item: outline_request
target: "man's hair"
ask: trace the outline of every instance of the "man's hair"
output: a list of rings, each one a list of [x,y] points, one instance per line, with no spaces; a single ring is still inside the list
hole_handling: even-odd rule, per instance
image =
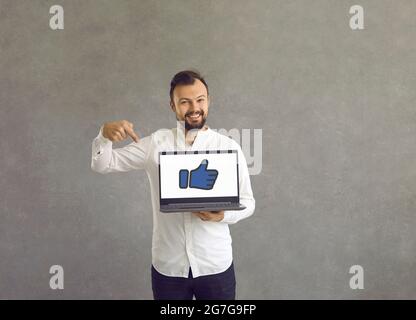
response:
[[[206,82],[199,72],[196,70],[187,70],[179,72],[172,78],[170,85],[170,98],[173,103],[173,92],[176,86],[179,85],[191,85],[195,83],[195,79],[197,79],[201,81],[205,86],[207,90],[207,95],[208,93],[208,86]]]

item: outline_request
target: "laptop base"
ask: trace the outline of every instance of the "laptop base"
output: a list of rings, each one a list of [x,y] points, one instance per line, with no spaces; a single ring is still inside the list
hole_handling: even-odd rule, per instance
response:
[[[208,203],[204,204],[198,203],[193,204],[188,203],[182,204],[160,205],[160,211],[166,213],[179,212],[186,212],[209,211],[243,210],[246,208],[244,205],[237,203],[228,203],[224,204],[218,203]]]

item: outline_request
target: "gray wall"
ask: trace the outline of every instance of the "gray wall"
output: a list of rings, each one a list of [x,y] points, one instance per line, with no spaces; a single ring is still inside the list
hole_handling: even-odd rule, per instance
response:
[[[131,121],[143,136],[158,129],[175,126],[175,118],[168,106],[169,82],[174,73],[185,68],[196,67],[206,76],[212,95],[209,123],[213,128],[258,128],[263,130],[263,171],[251,179],[257,206],[254,216],[231,227],[234,249],[239,299],[335,299],[416,298],[416,160],[415,58],[416,42],[416,1],[332,1],[328,0],[254,1],[168,1],[0,0],[0,298],[83,299],[151,299],[150,269],[152,220],[147,177],[143,171],[101,175],[90,170],[91,143],[103,122],[124,119]],[[349,6],[359,3],[365,9],[365,31],[352,31],[349,26]],[[65,30],[53,31],[49,28],[49,6],[62,4],[65,11]],[[350,290],[348,269],[356,263],[364,267],[365,290]],[[61,264],[65,271],[65,290],[49,289],[49,266]]]

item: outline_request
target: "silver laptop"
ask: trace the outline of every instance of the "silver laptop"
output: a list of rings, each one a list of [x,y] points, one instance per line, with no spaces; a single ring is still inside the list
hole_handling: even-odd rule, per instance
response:
[[[240,204],[239,189],[238,160],[238,154],[237,150],[211,150],[207,151],[173,151],[159,152],[159,180],[160,212],[167,212],[217,211],[227,210],[242,210],[246,208],[244,205]]]

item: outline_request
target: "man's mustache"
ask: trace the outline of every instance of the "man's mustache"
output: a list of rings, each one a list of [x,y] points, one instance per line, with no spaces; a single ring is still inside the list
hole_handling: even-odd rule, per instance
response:
[[[199,110],[197,111],[190,111],[185,114],[185,117],[192,116],[190,115],[198,114],[202,116],[204,116],[204,114],[203,110]]]

